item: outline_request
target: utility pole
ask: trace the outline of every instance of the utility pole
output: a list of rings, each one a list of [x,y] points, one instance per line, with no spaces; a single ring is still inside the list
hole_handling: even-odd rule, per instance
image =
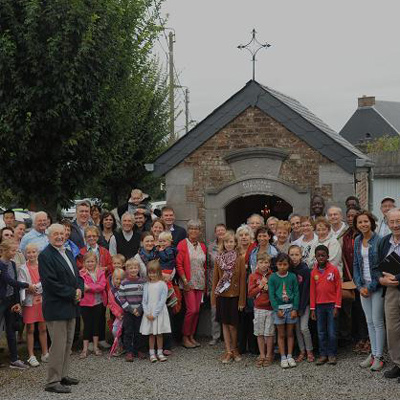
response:
[[[169,35],[169,118],[170,116],[169,127],[170,135],[169,140],[170,146],[174,143],[176,139],[175,134],[175,128],[174,123],[175,117],[174,90],[175,86],[174,81],[174,69],[173,54],[173,50],[174,36],[172,31],[170,31],[168,37]]]
[[[187,88],[185,88],[185,132],[188,133],[189,129],[189,89]]]

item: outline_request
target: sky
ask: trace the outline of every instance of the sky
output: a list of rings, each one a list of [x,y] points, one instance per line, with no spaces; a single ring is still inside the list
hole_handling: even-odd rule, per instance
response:
[[[256,28],[258,41],[271,43],[271,47],[257,53],[256,80],[298,100],[338,132],[357,108],[357,98],[363,95],[374,95],[379,100],[400,101],[400,54],[399,27],[400,1],[394,0],[165,0],[161,10],[161,18],[168,17],[167,26],[175,29],[174,62],[180,84],[190,89],[190,117],[198,123],[240,89],[252,78],[251,55],[246,51],[237,49],[238,44],[245,44],[250,40],[252,28]],[[156,48],[162,63],[166,60],[167,39],[162,34]],[[183,91],[177,88],[177,102],[183,110]],[[177,129],[183,134],[183,112],[177,120]]]

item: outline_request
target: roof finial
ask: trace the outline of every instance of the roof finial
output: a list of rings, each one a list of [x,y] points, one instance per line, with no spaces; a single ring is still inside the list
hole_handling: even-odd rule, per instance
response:
[[[261,44],[256,38],[256,33],[257,33],[255,29],[253,29],[252,32],[252,39],[245,45],[241,45],[237,46],[239,50],[245,49],[249,51],[252,56],[253,70],[253,78],[251,79],[255,80],[255,74],[256,54],[263,48],[269,48],[271,45],[268,43]]]

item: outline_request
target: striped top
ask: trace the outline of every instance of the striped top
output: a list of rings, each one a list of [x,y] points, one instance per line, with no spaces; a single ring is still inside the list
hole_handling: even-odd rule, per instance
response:
[[[122,307],[125,312],[133,313],[136,308],[141,315],[142,313],[142,302],[144,286],[146,280],[142,278],[138,277],[133,279],[131,278],[126,278],[121,284],[118,292],[120,300]]]

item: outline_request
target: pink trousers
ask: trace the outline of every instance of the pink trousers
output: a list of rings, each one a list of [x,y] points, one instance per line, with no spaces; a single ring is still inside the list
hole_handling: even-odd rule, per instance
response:
[[[186,309],[186,313],[184,319],[183,326],[183,330],[182,332],[184,336],[194,335],[196,331],[198,321],[201,302],[203,291],[194,289],[189,291],[184,291],[184,297]]]

